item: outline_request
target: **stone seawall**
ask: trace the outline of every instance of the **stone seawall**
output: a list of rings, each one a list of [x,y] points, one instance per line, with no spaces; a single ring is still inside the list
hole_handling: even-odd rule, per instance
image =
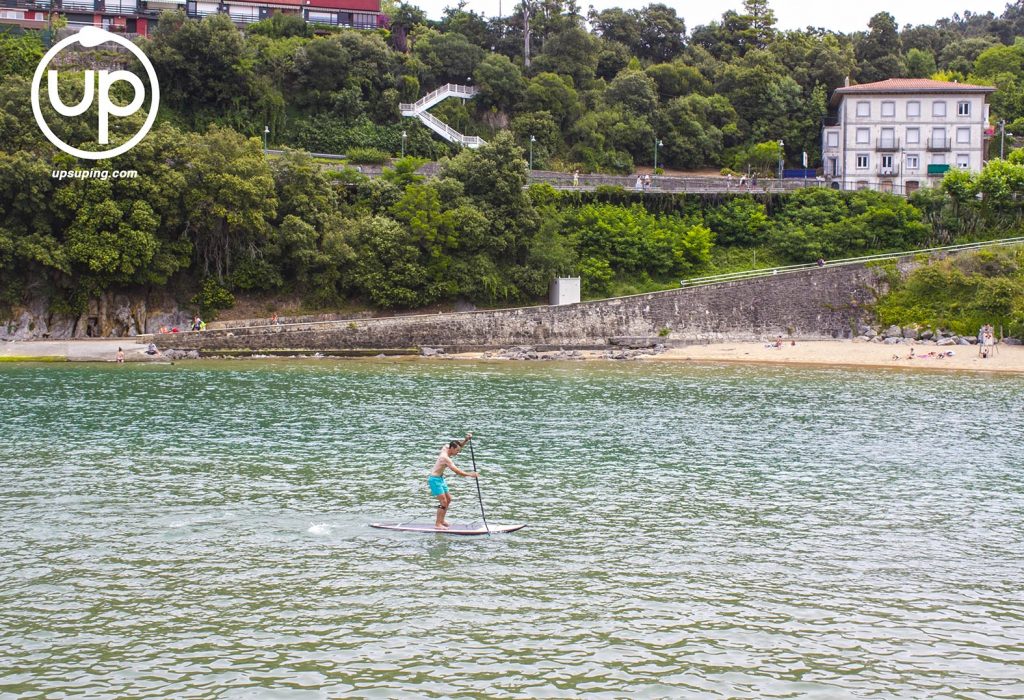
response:
[[[848,338],[855,334],[857,325],[871,320],[868,307],[886,286],[885,277],[878,269],[857,265],[805,270],[750,280],[732,282],[561,306],[546,306],[428,315],[417,315],[233,328],[157,337],[160,347],[208,352],[323,351],[354,349],[397,350],[424,347],[443,347],[451,351],[487,349],[520,345],[578,348],[606,347],[613,337],[661,337],[676,343],[757,340],[782,336],[805,339]],[[911,260],[901,267],[914,266]]]

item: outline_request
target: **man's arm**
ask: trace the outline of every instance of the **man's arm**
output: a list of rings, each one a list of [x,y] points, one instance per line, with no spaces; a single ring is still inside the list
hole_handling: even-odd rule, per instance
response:
[[[476,472],[466,472],[460,469],[453,464],[455,463],[451,463],[450,466],[454,472],[463,477],[474,477],[474,478],[478,476]]]
[[[466,445],[471,439],[472,438],[472,434],[470,431],[463,440],[459,442],[460,448],[460,449]]]

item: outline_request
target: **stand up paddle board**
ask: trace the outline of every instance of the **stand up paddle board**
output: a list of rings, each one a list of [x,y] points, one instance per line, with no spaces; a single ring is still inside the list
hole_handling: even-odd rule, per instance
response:
[[[500,524],[488,523],[489,528],[484,526],[482,522],[452,524],[449,528],[436,528],[433,523],[419,522],[389,523],[383,522],[381,523],[370,523],[371,527],[381,529],[410,532],[447,534],[458,535],[485,535],[489,533],[509,533],[523,528],[527,524]]]

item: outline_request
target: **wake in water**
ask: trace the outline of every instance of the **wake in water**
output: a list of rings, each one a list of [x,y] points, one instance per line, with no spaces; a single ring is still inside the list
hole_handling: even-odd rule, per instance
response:
[[[314,535],[328,535],[331,531],[331,526],[326,523],[311,523],[310,527],[308,528],[307,532]]]

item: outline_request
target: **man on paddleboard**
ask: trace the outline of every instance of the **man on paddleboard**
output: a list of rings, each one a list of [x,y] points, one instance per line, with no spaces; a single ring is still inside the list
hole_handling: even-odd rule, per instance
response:
[[[469,433],[462,441],[454,440],[442,447],[435,464],[429,473],[428,484],[431,494],[437,497],[439,502],[435,524],[437,529],[445,529],[449,527],[449,523],[445,519],[446,512],[452,500],[444,474],[446,468],[450,468],[457,474],[464,477],[478,478],[478,472],[465,472],[458,468],[452,460],[471,439],[473,433]]]

